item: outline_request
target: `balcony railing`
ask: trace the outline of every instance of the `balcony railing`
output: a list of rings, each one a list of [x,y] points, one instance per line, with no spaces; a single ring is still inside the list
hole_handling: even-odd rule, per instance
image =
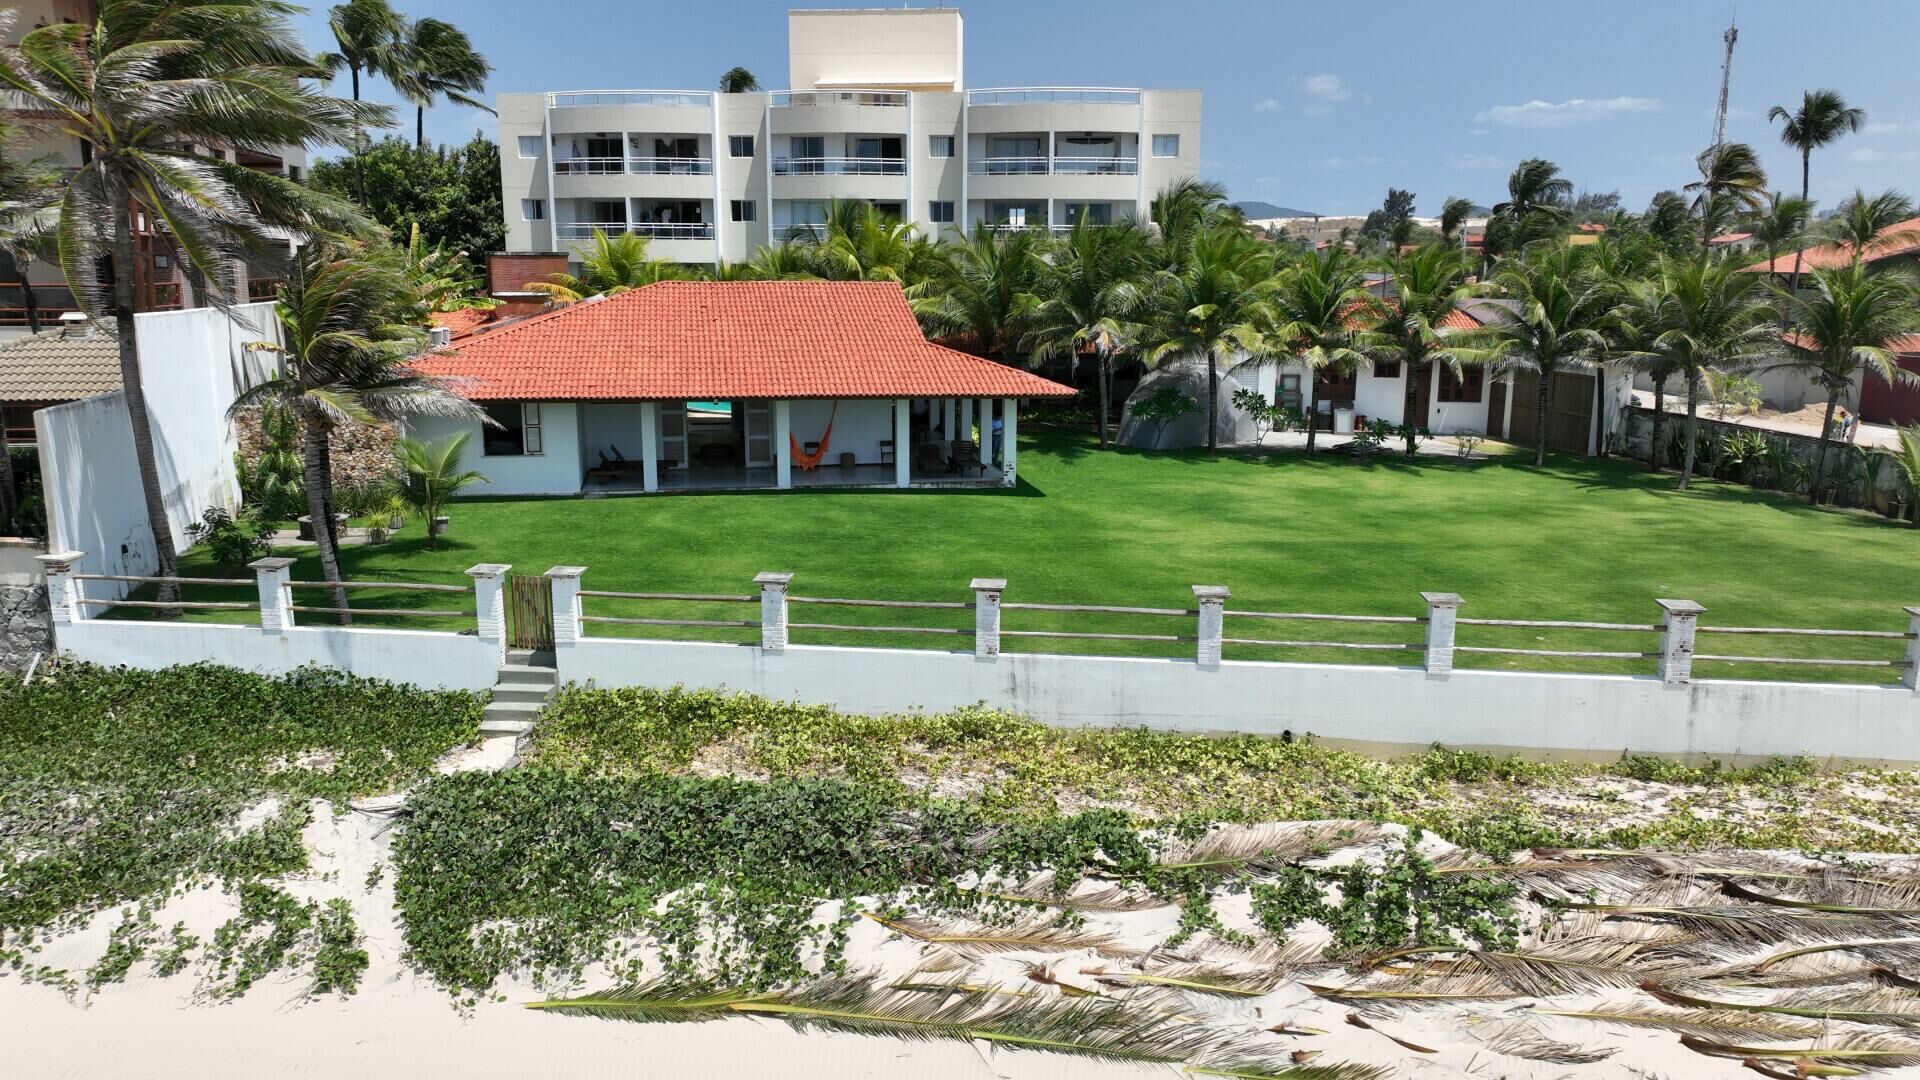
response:
[[[685,240],[712,239],[714,235],[714,223],[694,222],[571,222],[558,224],[559,236],[563,239],[590,239],[596,230],[609,235],[632,233],[656,239]]]
[[[906,107],[908,99],[908,92],[884,90],[855,90],[778,91],[769,95],[771,107],[812,107],[846,105],[893,107]]]
[[[554,161],[554,172],[559,175],[617,175],[625,172],[625,159],[617,157],[580,157]]]
[[[1031,230],[1046,230],[1050,228],[1044,220],[1033,220],[1022,224],[977,222],[974,228],[995,232],[1021,232]]]
[[[712,100],[712,93],[704,92],[643,90],[639,91],[598,91],[553,93],[549,95],[549,104],[551,108],[630,106],[709,107]]]
[[[711,175],[713,166],[712,158],[635,157],[628,160],[628,171],[635,175]]]
[[[904,158],[821,157],[783,158],[774,159],[774,174],[787,176],[818,175],[846,176],[851,175],[904,175],[906,164]]]
[[[975,175],[1004,176],[1033,175],[1047,175],[1049,171],[1049,159],[1043,156],[1037,157],[996,157],[969,159],[968,172]]]
[[[974,106],[1044,103],[1087,103],[1139,105],[1141,91],[1137,89],[1037,87],[971,90],[967,92],[967,105]]]
[[[1138,172],[1138,158],[1095,157],[990,157],[970,160],[968,166],[970,174],[994,176],[1037,175],[1134,175]]]

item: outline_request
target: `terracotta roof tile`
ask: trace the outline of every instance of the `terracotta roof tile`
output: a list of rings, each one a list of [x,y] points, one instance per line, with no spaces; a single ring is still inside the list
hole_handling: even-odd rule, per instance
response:
[[[1866,248],[1865,255],[1868,262],[1905,254],[1920,254],[1920,216],[1891,225],[1880,233],[1879,237],[1900,237],[1894,240],[1877,239]],[[1829,269],[1846,266],[1852,259],[1852,245],[1835,243],[1808,248],[1801,253],[1801,271],[1814,268]],[[1764,260],[1743,268],[1750,272],[1770,272],[1778,274],[1792,274],[1796,254],[1790,251],[1768,262]]]
[[[113,331],[113,320],[103,320],[91,335],[75,338],[65,336],[63,330],[57,329],[0,340],[0,402],[34,404],[71,401],[121,389],[117,336]]]
[[[474,308],[467,308],[454,311],[436,312],[429,313],[429,320],[432,325],[450,330],[453,338],[458,339],[471,335],[492,321],[493,313],[492,309]]]
[[[422,372],[462,379],[461,391],[473,400],[692,400],[765,398],[1064,397],[1073,389],[1015,368],[930,343],[925,338],[898,285],[884,282],[676,282],[661,282],[608,298],[576,304],[488,332],[419,360]]]

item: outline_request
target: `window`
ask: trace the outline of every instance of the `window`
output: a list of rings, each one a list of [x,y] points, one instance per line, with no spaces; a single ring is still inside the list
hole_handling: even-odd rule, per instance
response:
[[[297,165],[288,165],[286,168],[287,179],[294,182],[300,182],[302,173],[301,167]]]
[[[756,220],[756,203],[751,200],[730,200],[731,220],[735,222],[751,222]]]
[[[528,159],[540,158],[542,146],[541,136],[535,135],[522,135],[517,138],[519,158]]]
[[[545,216],[544,209],[544,200],[538,199],[521,199],[522,219],[528,221],[543,220]]]
[[[1178,157],[1180,152],[1180,140],[1178,134],[1157,134],[1152,137],[1152,154],[1156,157]]]
[[[955,204],[951,201],[931,201],[929,205],[928,219],[931,223],[940,224],[952,224],[955,219]]]
[[[1396,379],[1400,377],[1401,371],[1401,362],[1397,360],[1390,361],[1374,360],[1372,364],[1372,376],[1376,378],[1389,379]]]
[[[750,158],[754,156],[754,135],[731,135],[729,139],[729,153],[732,158]]]
[[[955,137],[948,135],[932,135],[929,140],[929,157],[936,158],[950,158],[954,156],[955,148]]]
[[[540,406],[536,403],[489,403],[484,406],[487,416],[495,423],[482,426],[483,452],[485,456],[507,456],[538,455],[543,453]]]
[[[1438,399],[1443,402],[1478,402],[1482,400],[1484,384],[1484,369],[1477,367],[1465,367],[1457,377],[1449,367],[1441,366]]]

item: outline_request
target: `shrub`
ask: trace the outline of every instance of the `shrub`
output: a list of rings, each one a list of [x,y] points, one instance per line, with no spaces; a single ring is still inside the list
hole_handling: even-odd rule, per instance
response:
[[[227,568],[238,568],[271,552],[272,527],[265,522],[245,515],[236,520],[225,508],[209,507],[203,512],[201,519],[188,527],[188,533],[194,544],[204,544],[216,563]]]

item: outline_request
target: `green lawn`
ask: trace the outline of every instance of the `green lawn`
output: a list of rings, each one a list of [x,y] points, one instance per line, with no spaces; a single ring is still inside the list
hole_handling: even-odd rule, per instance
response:
[[[1920,531],[1868,514],[1815,509],[1798,500],[1707,481],[1686,494],[1628,461],[1558,458],[1536,471],[1518,454],[1464,468],[1450,460],[1357,462],[1336,456],[1099,452],[1083,434],[1033,425],[1023,434],[1017,490],[692,495],[593,499],[483,499],[458,503],[442,550],[427,551],[417,523],[383,547],[352,547],[344,555],[349,578],[464,583],[466,566],[499,561],[536,575],[557,564],[587,565],[587,589],[750,594],[757,571],[794,571],[793,595],[965,601],[971,577],[1007,577],[1007,601],[1188,608],[1193,583],[1230,585],[1233,610],[1420,615],[1420,590],[1460,592],[1467,617],[1657,622],[1654,597],[1692,598],[1707,606],[1703,624],[1904,630],[1903,603],[1920,603]],[[1701,653],[1897,658],[1900,641],[1704,636]],[[1655,635],[1462,627],[1461,645],[1652,651]],[[1417,641],[1420,627],[1229,619],[1228,636],[1306,640]],[[1006,628],[1192,634],[1191,620],[1008,612]],[[796,606],[794,621],[971,626],[971,613]],[[587,600],[588,615],[753,619],[751,606]],[[1739,666],[1702,662],[1701,674],[1892,681],[1891,671]],[[1648,672],[1652,661],[1568,661],[1462,655],[1460,665]],[[1229,646],[1228,657],[1407,663],[1412,655]],[[1185,655],[1191,645],[1026,639],[1008,648]],[[795,640],[960,648],[965,642],[937,636],[795,632]],[[359,591],[356,607],[458,606],[464,596]],[[189,599],[251,599],[253,591],[198,587]],[[197,551],[184,560],[187,575],[220,573]],[[295,570],[296,579],[320,576],[310,548]],[[745,631],[699,631],[702,636],[746,641]],[[324,594],[300,591],[298,602],[323,605]],[[592,632],[641,632],[600,623]]]

